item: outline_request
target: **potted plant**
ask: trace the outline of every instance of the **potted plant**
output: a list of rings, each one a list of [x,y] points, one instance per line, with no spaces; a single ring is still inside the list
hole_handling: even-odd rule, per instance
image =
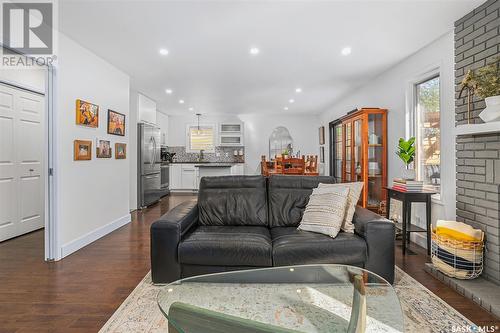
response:
[[[288,149],[284,149],[282,152],[282,158],[287,159],[289,155],[289,151]]]
[[[485,122],[500,121],[500,57],[497,57],[493,62],[479,69],[475,72],[469,71],[464,79],[465,83],[472,87],[473,87],[475,94],[479,97],[484,99],[487,107],[478,116]]]
[[[411,168],[410,164],[414,161],[415,151],[416,151],[415,144],[415,136],[408,139],[410,140],[405,140],[402,138],[399,139],[398,146],[396,151],[396,155],[402,160],[405,166],[403,173],[402,178],[406,180],[415,180],[416,176],[415,170]]]

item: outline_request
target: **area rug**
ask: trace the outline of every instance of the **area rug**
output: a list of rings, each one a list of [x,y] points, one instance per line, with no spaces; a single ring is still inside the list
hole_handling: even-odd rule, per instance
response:
[[[404,315],[405,332],[435,332],[444,333],[475,325],[422,285],[396,266],[396,274],[394,286],[400,300]],[[100,333],[127,333],[134,332],[163,333],[167,332],[167,322],[158,307],[156,300],[158,293],[163,286],[152,285],[150,272],[145,277],[117,310],[100,331]]]

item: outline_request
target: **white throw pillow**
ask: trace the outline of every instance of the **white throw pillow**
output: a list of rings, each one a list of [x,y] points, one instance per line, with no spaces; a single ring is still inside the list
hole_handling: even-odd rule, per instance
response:
[[[312,193],[328,193],[331,191],[336,191],[337,188],[349,188],[347,201],[343,223],[341,229],[345,232],[354,233],[354,225],[352,222],[356,207],[358,201],[364,184],[363,182],[355,182],[351,183],[328,184],[320,183],[317,189]]]
[[[308,231],[320,233],[333,237],[336,237],[341,228],[344,219],[349,190],[349,187],[337,187],[337,188],[326,193],[314,193],[318,189],[314,189],[310,197],[298,229]]]

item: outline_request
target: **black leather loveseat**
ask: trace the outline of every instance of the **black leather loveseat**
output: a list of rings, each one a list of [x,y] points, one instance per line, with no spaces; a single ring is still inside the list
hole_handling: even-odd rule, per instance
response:
[[[197,200],[181,203],[151,225],[151,254],[152,278],[154,283],[167,283],[186,277],[202,274],[249,268],[321,263],[334,263],[354,265],[373,271],[392,283],[394,279],[394,227],[393,223],[366,209],[357,207],[353,222],[355,226],[355,234],[340,232],[335,239],[322,234],[296,230],[312,190],[320,183],[334,183],[333,177],[291,176],[272,176],[267,179],[261,176],[202,177]]]

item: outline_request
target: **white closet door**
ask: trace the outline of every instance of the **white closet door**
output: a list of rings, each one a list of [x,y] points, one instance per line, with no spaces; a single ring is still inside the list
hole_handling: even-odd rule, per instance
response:
[[[45,105],[43,96],[0,84],[0,241],[5,240],[44,227],[44,157],[46,153],[44,135]]]

